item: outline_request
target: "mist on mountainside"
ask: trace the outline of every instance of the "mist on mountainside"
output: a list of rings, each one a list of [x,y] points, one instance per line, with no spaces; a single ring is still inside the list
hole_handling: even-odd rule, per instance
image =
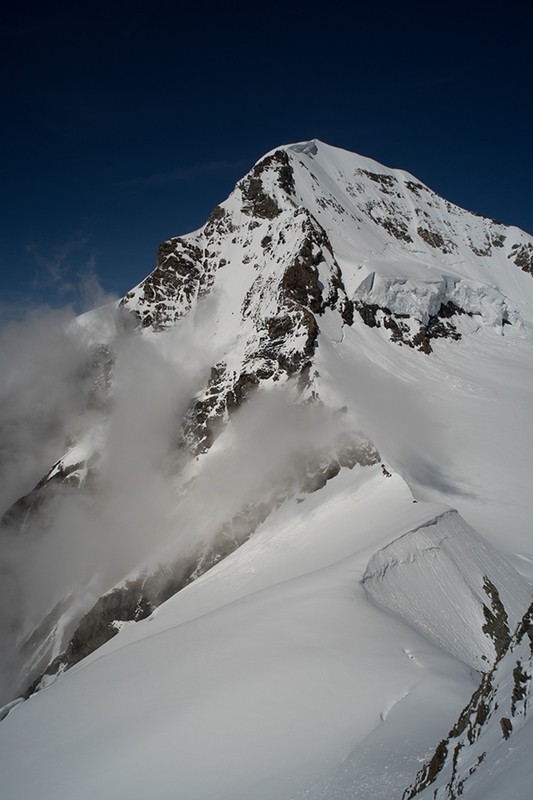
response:
[[[213,540],[223,525],[254,504],[275,503],[276,492],[301,482],[306,461],[324,451],[337,452],[360,435],[352,418],[321,403],[294,404],[299,392],[296,385],[281,386],[274,392],[256,391],[235,415],[203,469],[197,473],[196,458],[180,446],[184,416],[196,391],[204,384],[218,353],[202,334],[203,324],[214,310],[208,302],[174,328],[152,339],[122,325],[113,305],[75,320],[66,312],[43,311],[2,330],[3,373],[0,426],[3,433],[1,475],[3,518],[0,599],[0,633],[3,643],[0,676],[0,702],[10,700],[20,683],[21,656],[16,655],[22,642],[62,600],[69,599],[71,619],[85,612],[99,597],[145,562],[172,561]],[[44,498],[21,516],[14,501],[29,493],[67,452],[72,473],[56,483],[48,481]],[[84,477],[79,487],[73,478],[81,472]],[[103,360],[101,338],[106,339]]]

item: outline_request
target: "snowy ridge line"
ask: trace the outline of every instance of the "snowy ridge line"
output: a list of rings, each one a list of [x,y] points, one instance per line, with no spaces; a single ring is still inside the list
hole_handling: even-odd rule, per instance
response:
[[[361,581],[361,585],[376,578],[380,579],[383,578],[388,570],[393,567],[404,563],[406,564],[413,563],[417,557],[414,552],[407,555],[404,561],[391,559],[384,564],[377,572],[370,572],[370,564],[377,559],[378,555],[394,545],[401,543],[404,538],[408,537],[417,532],[438,524],[442,520],[450,516],[459,513],[454,509],[448,509],[440,514],[436,515],[427,521],[411,529],[395,539],[373,555],[369,563]],[[438,551],[443,541],[450,537],[444,533],[441,538],[434,544],[431,544],[423,548],[422,552]]]
[[[369,562],[361,583],[370,600],[380,607],[398,616],[435,643],[470,666],[483,672],[490,668],[520,617],[529,595],[529,585],[497,551],[484,543],[476,532],[454,511],[450,510],[395,540],[374,554]]]
[[[403,538],[419,531],[436,525],[442,520],[458,514],[457,510],[453,508],[447,508],[440,513],[433,516],[431,518],[417,526],[412,528],[387,545],[387,547],[397,542],[400,542]]]
[[[0,722],[6,718],[20,703],[24,702],[24,698],[17,698],[9,702],[0,708]]]
[[[380,550],[375,553],[370,560],[361,582],[363,586],[368,581],[376,577],[383,577],[384,572],[371,573],[369,569],[372,562],[377,555],[393,545],[399,543],[405,538],[417,532],[438,524],[443,519],[447,517],[459,513],[454,509],[450,508],[436,515],[417,526],[410,529],[386,545]],[[412,559],[401,562],[387,563],[383,568],[385,571],[391,567],[400,563],[412,563],[415,556],[413,555]],[[441,543],[447,536],[443,535],[442,539],[439,540],[436,545],[432,545],[424,549],[425,551],[434,550],[438,550]]]

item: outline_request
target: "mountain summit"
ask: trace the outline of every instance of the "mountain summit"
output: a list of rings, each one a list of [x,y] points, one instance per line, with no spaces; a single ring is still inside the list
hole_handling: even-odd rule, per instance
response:
[[[500,759],[504,747],[527,748],[533,561],[530,532],[533,383],[533,237],[453,205],[407,173],[314,140],[277,148],[261,158],[199,230],[161,243],[154,270],[117,303],[76,318],[63,331],[73,363],[67,374],[71,399],[53,431],[56,457],[44,465],[37,485],[20,480],[18,495],[5,509],[1,527],[9,591],[3,612],[6,650],[0,757],[5,798],[168,797],[264,800],[383,800],[420,795],[495,800],[507,781],[519,799],[531,796],[532,783],[513,759]],[[498,774],[498,795],[483,777]]]

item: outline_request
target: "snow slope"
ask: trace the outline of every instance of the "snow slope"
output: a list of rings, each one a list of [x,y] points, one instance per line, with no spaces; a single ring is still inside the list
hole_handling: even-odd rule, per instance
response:
[[[326,796],[328,782],[347,754],[379,727],[386,727],[391,708],[413,696],[434,697],[435,719],[451,723],[450,707],[458,707],[472,688],[469,671],[402,622],[369,605],[361,581],[374,543],[402,531],[436,510],[413,504],[400,478],[387,479],[374,467],[372,475],[341,475],[338,488],[322,489],[291,509],[282,509],[233,555],[160,607],[151,619],[123,628],[116,638],[10,714],[0,728],[4,797],[93,797],[99,795],[174,797],[203,798]],[[441,726],[425,724],[426,734],[433,740]],[[404,758],[417,765],[408,746]]]

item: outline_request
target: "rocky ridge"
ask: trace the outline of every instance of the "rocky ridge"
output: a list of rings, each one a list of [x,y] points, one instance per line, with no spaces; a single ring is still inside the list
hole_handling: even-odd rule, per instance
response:
[[[446,738],[439,743],[431,760],[420,770],[414,783],[404,793],[403,800],[411,800],[415,797],[454,800],[473,789],[479,791],[477,781],[486,779],[485,765],[497,761],[513,748],[513,736],[526,725],[532,692],[533,664],[533,602],[528,608],[513,634],[509,632],[502,606],[495,586],[489,586],[488,590],[492,596],[492,610],[487,609],[487,626],[491,631],[497,646],[497,657],[493,666],[482,678],[479,685]]]

